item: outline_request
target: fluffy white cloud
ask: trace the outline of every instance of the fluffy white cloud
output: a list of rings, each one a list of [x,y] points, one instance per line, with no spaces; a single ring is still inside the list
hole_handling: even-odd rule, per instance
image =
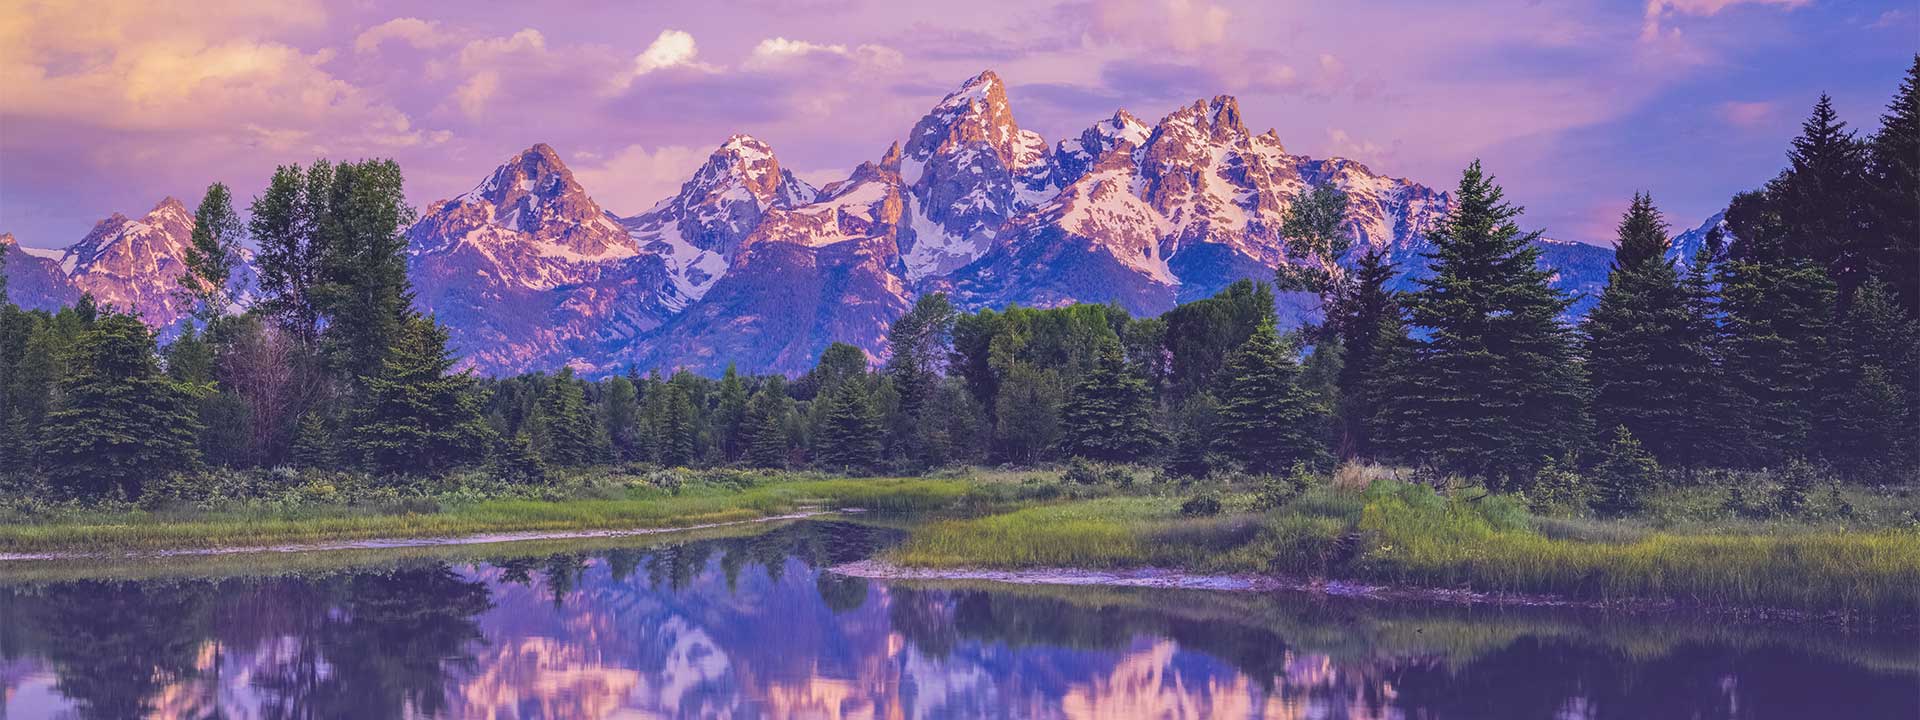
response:
[[[666,29],[661,32],[643,51],[634,58],[633,67],[633,75],[638,76],[669,67],[692,65],[697,55],[696,41],[691,34],[680,30]]]
[[[1713,16],[1728,8],[1741,5],[1769,5],[1791,9],[1808,5],[1812,0],[1647,0],[1642,28],[1642,38],[1646,40],[1656,40],[1664,34],[1677,33],[1677,29],[1664,27],[1664,23],[1670,18],[1676,16],[1693,16],[1700,17]]]
[[[374,52],[383,42],[398,41],[416,48],[424,49],[438,47],[448,43],[451,39],[441,31],[438,22],[409,17],[393,19],[367,29],[355,38],[354,47],[355,53],[364,54]]]
[[[754,47],[745,63],[746,67],[753,69],[773,69],[810,56],[828,56],[842,58],[869,65],[887,67],[898,66],[903,60],[902,54],[891,48],[874,44],[863,44],[851,48],[842,44],[822,44],[779,37],[764,39]]]

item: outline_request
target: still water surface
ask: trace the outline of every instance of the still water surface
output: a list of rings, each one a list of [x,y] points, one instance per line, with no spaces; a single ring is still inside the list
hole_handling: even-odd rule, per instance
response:
[[[1795,628],[1736,628],[1713,621],[1658,621],[1538,611],[1416,607],[1240,593],[888,583],[833,576],[826,567],[863,558],[895,538],[895,531],[833,521],[806,521],[742,537],[527,556],[502,545],[499,557],[419,558],[287,575],[0,583],[0,718],[647,718],[660,717],[891,718],[1920,718],[1920,650],[1913,638]]]

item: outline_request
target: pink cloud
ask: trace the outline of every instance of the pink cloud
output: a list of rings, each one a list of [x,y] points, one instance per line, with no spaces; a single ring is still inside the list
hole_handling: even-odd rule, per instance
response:
[[[1741,101],[1729,101],[1721,104],[1718,109],[1720,116],[1729,124],[1742,128],[1752,128],[1764,125],[1778,117],[1780,108],[1777,103],[1766,101],[1745,102]]]

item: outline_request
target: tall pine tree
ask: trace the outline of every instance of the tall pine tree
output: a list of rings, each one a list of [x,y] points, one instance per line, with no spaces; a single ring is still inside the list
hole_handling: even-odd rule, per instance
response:
[[[1110,339],[1101,345],[1095,365],[1074,388],[1060,411],[1061,446],[1067,455],[1112,462],[1136,461],[1153,454],[1162,440],[1151,422],[1151,399],[1145,381],[1133,373],[1124,361],[1117,342]]]
[[[1299,384],[1300,368],[1277,335],[1272,320],[1262,323],[1250,338],[1230,355],[1217,383],[1218,415],[1213,444],[1223,455],[1245,464],[1252,473],[1279,474],[1296,463],[1321,464],[1327,454],[1322,440],[1322,412]]]
[[[1598,428],[1626,427],[1662,464],[1692,466],[1703,460],[1691,432],[1698,419],[1692,411],[1698,394],[1716,392],[1701,381],[1701,373],[1715,364],[1710,349],[1712,330],[1694,317],[1698,307],[1666,254],[1668,243],[1665,222],[1649,196],[1637,193],[1620,223],[1614,263],[1605,292],[1582,326],[1591,396],[1590,412]]]
[[[1880,119],[1881,126],[1867,144],[1867,182],[1861,257],[1870,272],[1895,286],[1901,306],[1909,316],[1920,317],[1920,54],[1916,54],[1895,96]]]
[[[349,417],[351,455],[368,471],[380,474],[431,476],[485,459],[493,434],[481,415],[472,372],[451,373],[454,361],[446,348],[447,333],[432,318],[414,315],[407,320],[383,358],[379,374],[362,378],[367,398]]]
[[[1831,380],[1827,375],[1833,361],[1830,345],[1837,292],[1833,281],[1820,266],[1807,259],[1733,260],[1721,264],[1716,274],[1720,290],[1723,325],[1723,366],[1730,397],[1729,417],[1740,423],[1729,460],[1746,465],[1772,465],[1793,457],[1807,457],[1811,452],[1816,414]]]
[[[136,316],[110,312],[103,314],[79,335],[71,351],[71,365],[60,383],[60,401],[39,427],[40,453],[53,486],[74,496],[139,498],[145,481],[195,467],[199,462],[197,443],[200,426],[185,389],[160,371],[153,335]]]
[[[1373,450],[1371,438],[1367,431],[1371,419],[1377,411],[1376,394],[1368,385],[1370,378],[1378,371],[1381,360],[1377,349],[1383,329],[1396,321],[1401,311],[1395,293],[1386,286],[1396,274],[1395,266],[1375,248],[1362,255],[1347,282],[1347,287],[1329,313],[1329,326],[1343,349],[1343,361],[1338,375],[1336,396],[1337,452],[1340,457],[1371,457]]]
[[[1431,277],[1420,280],[1420,288],[1411,298],[1413,324],[1427,331],[1392,396],[1396,421],[1386,438],[1401,455],[1448,472],[1485,478],[1492,486],[1533,477],[1542,458],[1561,456],[1581,443],[1583,433],[1581,380],[1570,332],[1559,319],[1570,301],[1549,284],[1550,271],[1538,267],[1537,233],[1522,232],[1514,221],[1522,211],[1504,201],[1504,192],[1474,162],[1465,171],[1454,197],[1457,204],[1431,236]]]
[[[546,465],[557,467],[575,467],[588,464],[597,460],[594,421],[588,409],[582,384],[577,380],[571,367],[563,367],[550,383],[540,402],[538,434],[533,439],[535,448]]]
[[[822,425],[815,439],[815,463],[824,468],[843,471],[866,471],[874,469],[879,463],[881,447],[881,429],[878,415],[860,382],[843,382],[830,399]]]

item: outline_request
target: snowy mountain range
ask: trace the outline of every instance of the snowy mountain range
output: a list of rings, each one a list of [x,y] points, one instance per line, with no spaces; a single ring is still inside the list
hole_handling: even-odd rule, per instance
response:
[[[1279,232],[1283,214],[1300,188],[1328,182],[1347,192],[1354,254],[1378,247],[1413,277],[1420,272],[1427,233],[1451,207],[1450,195],[1409,180],[1381,175],[1352,160],[1290,154],[1273,131],[1250,132],[1230,95],[1194,102],[1149,125],[1124,109],[1055,144],[1017,125],[1002,79],[989,70],[944,97],[897,142],[842,180],[816,189],[782,167],[772,147],[746,134],[728,137],[674,195],[633,217],[617,216],[596,203],[551,147],[538,143],[508,160],[467,193],[432,204],[409,232],[409,267],[418,305],[449,327],[454,346],[482,373],[503,374],[572,364],[590,374],[626,367],[795,372],[807,369],[829,342],[851,342],[879,358],[888,326],[923,292],[946,291],[962,309],[1111,301],[1141,315],[1207,296],[1241,278],[1269,279],[1277,265],[1306,261]],[[86,292],[166,328],[186,312],[171,293],[192,228],[191,213],[170,197],[137,221],[115,214],[63,253],[29,250],[2,235],[13,299],[30,307],[58,306]],[[1555,285],[1585,299],[1575,307],[1580,313],[1604,285],[1612,251],[1583,243],[1542,240],[1543,263],[1556,271]],[[1676,239],[1675,253],[1689,256],[1713,221]]]

